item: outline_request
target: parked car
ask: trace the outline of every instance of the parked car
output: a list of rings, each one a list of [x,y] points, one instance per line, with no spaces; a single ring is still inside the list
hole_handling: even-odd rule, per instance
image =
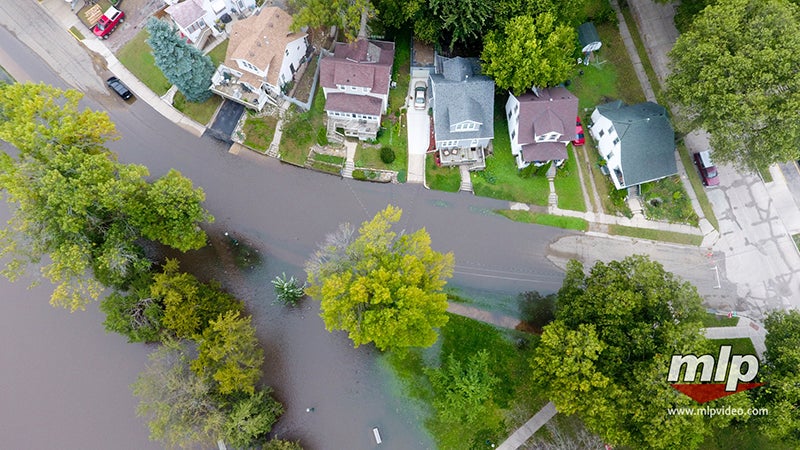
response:
[[[120,81],[117,77],[110,77],[107,81],[107,85],[119,95],[123,100],[127,100],[133,97],[133,95],[126,85]]]
[[[426,103],[426,85],[424,81],[418,81],[415,85],[414,109],[425,109]]]
[[[715,186],[719,184],[718,172],[711,159],[709,150],[694,153],[694,160],[695,164],[698,168],[702,181],[705,186]]]
[[[584,129],[583,129],[580,117],[576,117],[576,138],[571,142],[575,146],[581,146],[585,144],[585,140]]]
[[[102,39],[107,39],[110,34],[114,31],[119,24],[124,22],[125,13],[112,6],[110,6],[101,17],[96,25],[92,29],[93,33],[98,37]]]

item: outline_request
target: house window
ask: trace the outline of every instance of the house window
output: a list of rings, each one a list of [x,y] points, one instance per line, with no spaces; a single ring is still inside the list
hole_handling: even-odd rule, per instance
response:
[[[615,145],[619,143],[620,139],[618,137],[613,140],[613,144]]]
[[[613,133],[614,131],[614,127],[612,126],[614,125],[610,126],[608,130],[609,134]]]
[[[611,160],[614,156],[613,152],[609,152],[606,158],[607,160]]]
[[[287,48],[285,51],[285,55],[287,56],[289,55],[289,51]]]
[[[519,104],[516,104],[514,108],[514,112],[515,114],[517,113],[519,108]]]
[[[512,116],[512,112],[510,109],[508,112],[508,120],[510,121]]]
[[[605,131],[601,129],[599,132],[599,135],[602,139],[603,135],[604,137]]]
[[[516,131],[514,130],[512,130],[511,134],[511,138],[514,139],[516,134]]]

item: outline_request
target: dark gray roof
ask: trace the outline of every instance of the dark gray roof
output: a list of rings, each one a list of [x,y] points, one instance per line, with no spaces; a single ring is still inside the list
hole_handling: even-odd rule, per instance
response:
[[[431,74],[429,80],[433,101],[433,107],[435,136],[437,141],[456,139],[476,139],[493,138],[494,82],[484,75],[480,75],[479,66],[476,59],[472,58],[468,59],[458,57],[450,59],[440,57],[437,61],[437,69],[441,69],[444,73]],[[450,132],[450,125],[460,123],[469,120],[483,124],[478,131]]]
[[[668,118],[666,108],[651,102],[646,102],[628,106],[618,100],[617,101],[597,106],[598,111],[612,122],[620,139],[621,165],[625,186],[632,186],[677,174],[677,167],[675,157],[675,144],[674,131]]]
[[[600,38],[595,25],[591,22],[585,22],[578,27],[578,38],[581,48],[585,47],[590,44],[596,42],[600,42]]]

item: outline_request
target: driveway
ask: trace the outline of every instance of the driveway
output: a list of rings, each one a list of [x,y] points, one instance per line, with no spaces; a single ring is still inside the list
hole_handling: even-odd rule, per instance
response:
[[[419,110],[409,107],[407,114],[408,148],[409,157],[408,166],[408,174],[407,181],[411,183],[424,183],[425,163],[426,152],[429,146],[430,120],[427,111],[428,104],[425,110]],[[412,77],[409,86],[409,97],[413,99],[414,91],[414,85],[419,81],[427,82],[425,78],[421,77]]]

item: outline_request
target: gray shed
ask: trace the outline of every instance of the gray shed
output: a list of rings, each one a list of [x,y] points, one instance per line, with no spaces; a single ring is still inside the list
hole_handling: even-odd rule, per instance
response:
[[[586,54],[600,49],[602,45],[599,35],[595,26],[592,22],[585,22],[578,27],[578,37],[582,53]]]

